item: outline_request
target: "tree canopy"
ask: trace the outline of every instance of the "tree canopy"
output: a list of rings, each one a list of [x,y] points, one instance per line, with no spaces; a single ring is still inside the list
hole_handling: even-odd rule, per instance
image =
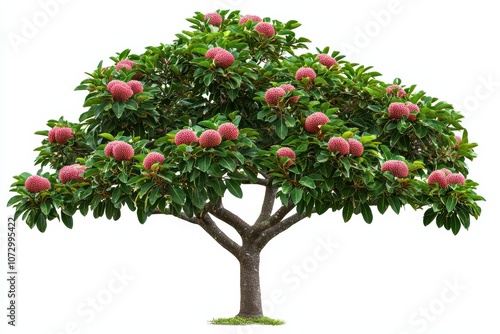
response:
[[[86,110],[76,122],[60,118],[47,121],[48,128],[36,132],[43,137],[35,163],[40,169],[36,176],[28,173],[17,175],[11,189],[16,193],[7,204],[15,207],[15,219],[21,217],[28,225],[44,232],[48,221],[58,219],[71,229],[75,212],[118,220],[124,207],[136,212],[140,224],[153,214],[171,215],[191,222],[210,214],[241,230],[247,225],[222,207],[222,199],[230,194],[241,199],[245,184],[258,184],[266,187],[261,216],[255,225],[255,233],[276,228],[269,236],[273,236],[302,219],[317,214],[341,210],[344,222],[359,213],[368,224],[372,222],[375,207],[382,215],[389,207],[397,214],[404,205],[424,210],[423,224],[433,223],[457,234],[462,227],[468,230],[471,217],[478,218],[481,211],[477,202],[484,199],[476,193],[477,183],[469,179],[467,161],[475,158],[474,147],[461,123],[463,115],[449,104],[397,79],[386,83],[372,67],[349,62],[344,56],[328,47],[311,51],[307,49],[308,39],[296,36],[294,31],[301,24],[293,20],[285,22],[222,10],[211,14],[197,13],[189,20],[191,30],[181,31],[171,43],[146,47],[142,54],[134,54],[128,49],[111,57],[111,62],[101,62],[75,90],[89,91],[83,104]],[[273,213],[275,199],[279,208]],[[215,239],[217,230],[209,230]]]

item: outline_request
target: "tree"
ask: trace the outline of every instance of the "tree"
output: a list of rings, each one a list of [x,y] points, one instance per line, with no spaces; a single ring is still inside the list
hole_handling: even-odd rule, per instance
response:
[[[372,223],[374,206],[383,215],[389,207],[397,214],[404,205],[424,210],[423,225],[435,224],[457,234],[462,227],[469,229],[471,216],[477,219],[481,212],[477,202],[484,199],[475,192],[477,183],[469,179],[466,161],[475,158],[474,147],[461,123],[462,115],[449,104],[416,89],[416,85],[404,86],[398,78],[389,84],[377,79],[380,75],[370,67],[348,62],[339,53],[328,48],[307,53],[307,39],[296,37],[294,30],[301,25],[296,21],[281,22],[249,15],[241,16],[238,10],[205,14],[199,13],[188,19],[193,30],[180,32],[172,43],[147,48],[140,56],[126,50],[110,58],[114,63],[107,67],[101,62],[75,90],[89,91],[84,103],[86,110],[75,124],[63,118],[48,121],[49,130],[37,131],[43,138],[35,164],[41,166],[37,176],[23,173],[16,177],[11,190],[17,193],[7,204],[15,207],[15,219],[21,218],[29,225],[44,233],[48,222],[57,219],[72,229],[74,213],[119,220],[123,206],[135,212],[141,224],[154,214],[173,216],[199,226],[240,262],[240,316],[248,319],[262,316],[259,271],[260,252],[272,239],[305,218],[340,210],[345,223],[359,213],[367,223]],[[249,222],[223,206],[225,196],[242,198],[245,185],[258,185],[265,189],[260,215],[255,222]],[[242,240],[233,240],[219,228],[225,223],[238,232]]]

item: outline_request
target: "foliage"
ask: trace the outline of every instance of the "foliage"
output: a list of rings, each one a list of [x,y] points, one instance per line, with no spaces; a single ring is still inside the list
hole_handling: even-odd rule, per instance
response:
[[[252,318],[248,318],[240,317],[236,316],[231,318],[219,318],[211,320],[209,324],[220,325],[249,325],[253,324],[278,326],[279,325],[283,325],[286,323],[282,320],[269,318],[269,317]]]
[[[484,199],[475,192],[477,185],[473,180],[443,188],[427,183],[427,177],[432,171],[443,168],[467,176],[468,168],[466,161],[475,158],[474,147],[461,123],[462,115],[449,104],[418,90],[415,85],[403,86],[405,94],[401,96],[385,92],[390,84],[403,85],[398,78],[389,84],[379,80],[380,74],[370,67],[348,62],[343,56],[327,47],[310,52],[306,48],[307,39],[296,36],[294,30],[301,25],[296,21],[281,22],[264,18],[276,29],[276,35],[267,38],[254,30],[256,22],[249,21],[239,26],[240,12],[219,11],[223,18],[222,26],[212,26],[201,12],[189,19],[191,30],[182,31],[172,43],[147,47],[143,54],[133,54],[126,50],[111,58],[114,63],[105,67],[102,61],[76,89],[89,91],[83,105],[86,109],[76,124],[63,119],[48,121],[48,127],[69,126],[76,135],[65,145],[48,142],[46,129],[36,133],[44,136],[35,163],[41,167],[39,174],[49,179],[52,185],[51,189],[34,194],[27,191],[24,185],[29,173],[17,175],[11,189],[16,193],[7,204],[15,206],[15,219],[20,217],[30,226],[45,232],[47,221],[58,219],[71,229],[73,223],[72,216],[77,212],[117,220],[124,206],[137,213],[138,220],[143,223],[154,213],[170,214],[189,221],[193,217],[202,217],[211,205],[218,203],[229,194],[241,198],[244,184],[260,184],[274,187],[276,197],[287,210],[295,210],[301,218],[341,209],[344,222],[359,213],[367,223],[372,223],[374,206],[383,214],[389,207],[397,214],[405,204],[417,209],[426,208],[423,219],[426,226],[435,220],[437,225],[458,234],[461,227],[469,228],[471,216],[477,219],[481,211],[476,202]],[[216,129],[225,122],[231,122],[240,128],[237,140],[224,140],[216,147],[203,147],[198,143],[175,145],[174,136],[181,129],[192,129],[199,135],[207,129]],[[129,81],[133,79],[143,82],[144,90],[126,101],[116,101],[106,87],[113,80]],[[358,139],[365,147],[362,156],[342,155],[328,150],[328,139],[335,136]],[[114,139],[131,143],[136,153],[130,161],[118,161],[104,154],[105,145]],[[392,102],[414,103],[421,109],[413,123],[406,116],[396,119],[389,118],[388,107]],[[83,181],[59,182],[58,172],[62,167],[74,163],[87,165]],[[231,66],[222,68],[204,54],[215,46],[230,51],[235,59]],[[305,118],[316,112],[326,113],[330,121],[315,135],[304,130]],[[409,176],[397,179],[389,172],[381,172],[381,164],[388,160],[402,160],[409,166]],[[267,105],[263,96],[268,89],[291,83],[296,89],[286,93],[277,106]],[[142,164],[144,157],[151,151],[160,152],[167,158],[147,171]],[[302,67],[310,67],[318,74],[315,79],[295,80],[295,72]],[[287,158],[277,158],[276,151],[282,147],[291,148],[297,154],[291,166]],[[326,68],[317,57],[318,53],[327,53],[337,60],[338,65]],[[130,69],[116,69],[116,63],[126,58],[137,64]],[[462,141],[458,143],[455,135],[461,135]],[[298,95],[298,102],[290,101]]]

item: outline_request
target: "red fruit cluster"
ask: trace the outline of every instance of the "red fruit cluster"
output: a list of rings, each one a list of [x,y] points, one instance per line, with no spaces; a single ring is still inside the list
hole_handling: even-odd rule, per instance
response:
[[[69,139],[74,137],[74,133],[72,129],[68,127],[58,127],[56,126],[51,129],[48,134],[48,138],[49,142],[54,143],[56,143],[60,145],[66,145]]]
[[[32,193],[38,193],[44,190],[47,190],[51,188],[51,185],[48,179],[45,178],[38,175],[33,175],[29,177],[28,177],[25,182],[25,186],[28,191]]]
[[[341,155],[347,155],[350,151],[350,146],[347,140],[346,140],[342,137],[333,137],[329,140],[328,145],[328,149],[333,152],[337,152]]]
[[[104,152],[106,156],[115,158],[117,161],[131,160],[134,155],[134,148],[129,144],[123,141],[112,141],[105,146]]]
[[[334,58],[327,54],[318,54],[317,57],[319,60],[320,64],[321,64],[329,68],[332,66],[337,65],[338,65],[338,63]]]
[[[222,24],[222,17],[219,13],[213,12],[212,13],[208,13],[204,15],[204,20],[207,20],[208,18],[209,22],[208,23],[215,26]]]
[[[266,22],[260,22],[255,26],[255,30],[266,37],[271,37],[275,35],[275,30],[274,26],[270,23]]]
[[[205,57],[208,59],[212,59],[221,51],[222,51],[226,50],[220,47],[214,47],[209,49],[208,49],[206,53],[205,52]]]
[[[133,94],[137,94],[143,91],[143,86],[141,82],[136,80],[132,80],[128,82],[127,81],[127,85],[132,89],[133,93]]]
[[[408,121],[410,122],[414,122],[416,119],[417,115],[420,111],[419,107],[417,105],[410,102],[407,102],[406,105],[410,113],[408,117]]]
[[[319,132],[321,127],[322,126],[330,121],[327,115],[321,112],[315,112],[306,118],[305,122],[304,127],[307,132],[312,133],[314,134]]]
[[[153,165],[156,163],[162,164],[163,163],[165,159],[164,155],[158,152],[151,152],[144,158],[143,163],[143,165],[146,170],[150,170],[152,165]]]
[[[297,158],[295,152],[291,149],[287,147],[283,147],[277,150],[277,154],[278,158],[280,158],[285,157],[291,159],[286,162],[285,167],[288,167],[294,164],[293,159]]]
[[[409,172],[408,166],[405,162],[397,160],[390,160],[385,162],[384,162],[381,167],[381,171],[383,172],[387,171],[393,174],[393,176],[398,177],[404,177],[408,176]]]
[[[219,132],[215,130],[209,129],[210,130],[205,130],[200,136],[199,141],[200,145],[204,147],[214,147],[218,146],[222,142],[222,138]]]
[[[283,84],[278,88],[282,88],[285,92],[287,92],[295,90],[295,87],[293,85],[289,84]],[[299,100],[299,96],[294,96],[289,99],[290,104],[291,103],[295,103]]]
[[[403,103],[399,102],[394,102],[389,105],[388,111],[389,113],[389,117],[395,119],[401,119],[404,115],[408,117],[410,115],[410,111],[408,107]]]
[[[275,106],[278,105],[280,98],[284,96],[286,92],[283,88],[277,87],[272,87],[267,90],[264,97],[267,104]]]
[[[77,164],[72,164],[74,165],[70,165],[62,167],[59,173],[59,180],[64,184],[70,181],[74,180],[81,181],[85,179],[81,175],[85,173],[86,166],[85,165]]]
[[[395,94],[400,98],[407,95],[403,88],[401,86],[397,85],[391,85],[386,88],[386,93],[389,94]]]
[[[183,129],[176,133],[176,134],[174,138],[174,141],[177,146],[184,144],[188,145],[194,142],[198,142],[198,138],[196,134],[193,130],[187,129]]]
[[[359,157],[363,154],[364,150],[363,144],[360,141],[353,138],[351,138],[348,140],[349,146],[349,153],[354,156]]]
[[[429,176],[427,180],[428,184],[433,184],[437,183],[440,188],[445,188],[451,184],[458,184],[465,185],[466,180],[462,174],[458,173],[453,173],[447,169],[441,169],[432,172]]]
[[[133,61],[126,59],[124,60],[120,60],[116,65],[116,70],[118,71],[122,68],[124,68],[129,71],[129,70],[133,69],[131,68],[137,64]]]
[[[311,82],[316,78],[316,74],[314,70],[312,68],[306,67],[300,67],[296,72],[295,78],[299,81],[303,79],[304,78],[309,78],[310,83]]]
[[[248,20],[251,20],[253,22],[262,22],[262,20],[259,16],[253,15],[245,15],[241,17],[238,24],[241,25],[245,24]]]
[[[205,53],[205,57],[208,59],[213,59],[215,63],[218,67],[224,68],[224,69],[232,65],[235,59],[233,55],[228,51],[220,47],[215,47],[210,49]]]
[[[113,80],[109,82],[107,86],[107,90],[111,93],[114,99],[118,101],[126,101],[131,98],[134,93],[131,87],[126,83],[120,80]]]
[[[237,140],[239,135],[239,131],[237,127],[234,124],[230,123],[224,123],[219,126],[218,130],[217,130],[223,139],[228,140]]]

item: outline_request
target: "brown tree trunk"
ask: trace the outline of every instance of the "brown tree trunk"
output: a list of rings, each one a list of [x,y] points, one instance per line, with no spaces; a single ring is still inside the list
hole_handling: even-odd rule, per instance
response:
[[[263,316],[261,296],[259,268],[260,260],[260,251],[252,247],[242,247],[239,260],[240,262],[240,310],[237,316],[248,318],[258,318]]]

